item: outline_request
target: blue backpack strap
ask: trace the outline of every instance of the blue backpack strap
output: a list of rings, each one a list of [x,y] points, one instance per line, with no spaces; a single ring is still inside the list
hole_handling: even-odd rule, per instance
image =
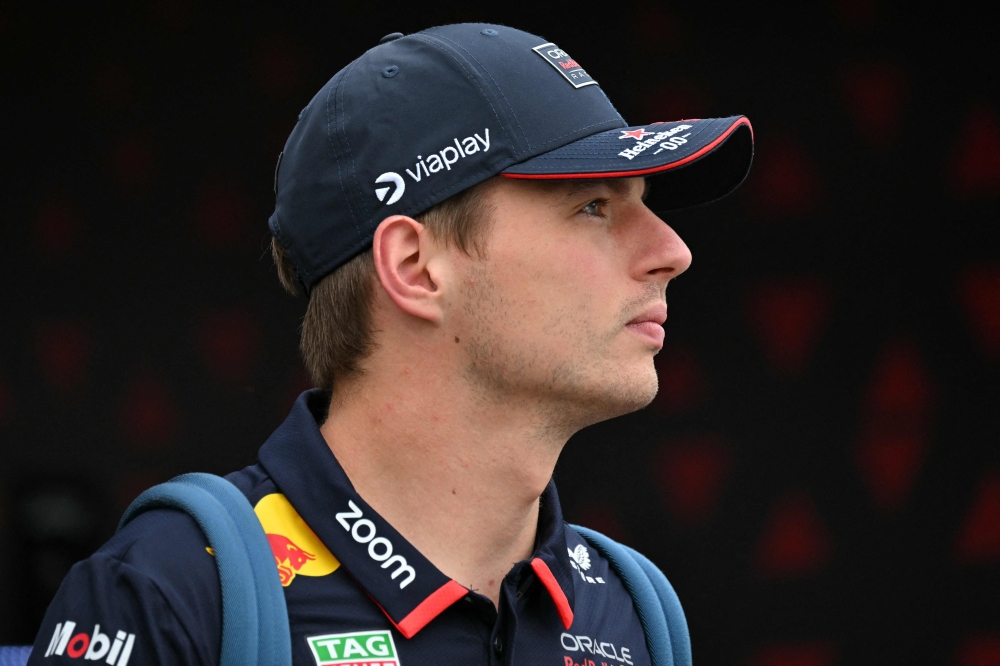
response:
[[[0,646],[0,666],[24,666],[26,663],[32,651],[32,646]]]
[[[691,652],[686,621],[675,593],[663,574],[647,559],[636,552],[589,528],[573,525],[574,529],[593,547],[607,559],[632,597],[638,615],[644,631],[653,666],[691,666]]]
[[[220,666],[291,666],[291,643],[285,599],[267,538],[247,499],[237,488],[224,479],[210,474],[190,473],[149,489],[140,495],[125,512],[119,525],[119,530],[138,515],[150,509],[168,508],[180,510],[190,515],[201,528],[214,552],[220,578],[223,610]]]
[[[673,650],[673,657],[675,666],[691,666],[692,658],[690,638],[686,618],[678,597],[674,589],[660,569],[642,554],[627,546],[622,547],[633,557],[647,575],[656,592],[664,612]]]

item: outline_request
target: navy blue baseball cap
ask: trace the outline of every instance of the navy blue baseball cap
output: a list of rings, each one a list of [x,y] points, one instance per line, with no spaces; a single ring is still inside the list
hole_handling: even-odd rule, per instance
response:
[[[676,209],[712,201],[729,193],[743,181],[752,162],[753,143],[751,123],[743,116],[628,126],[596,82],[573,58],[555,44],[529,33],[496,24],[458,24],[436,27],[406,36],[395,32],[336,74],[303,109],[280,157],[275,175],[276,209],[269,221],[271,232],[288,253],[307,292],[325,276],[371,246],[376,227],[386,217],[397,214],[415,216],[450,197],[496,175],[524,179],[612,178],[662,174],[656,184],[668,208]]]

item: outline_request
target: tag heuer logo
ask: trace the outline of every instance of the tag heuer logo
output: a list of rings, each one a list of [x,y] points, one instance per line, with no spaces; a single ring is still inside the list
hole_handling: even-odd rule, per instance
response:
[[[390,631],[367,631],[308,637],[307,641],[316,660],[317,666],[400,666]]]

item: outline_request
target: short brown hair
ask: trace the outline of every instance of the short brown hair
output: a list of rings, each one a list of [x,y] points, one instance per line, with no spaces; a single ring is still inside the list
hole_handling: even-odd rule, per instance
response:
[[[374,331],[372,325],[372,309],[377,278],[373,258],[373,251],[369,248],[325,277],[313,287],[301,329],[300,348],[305,364],[315,386],[332,391],[335,382],[360,372],[362,361],[372,352],[374,345]],[[493,220],[493,210],[487,195],[492,179],[459,193],[414,217],[428,228],[434,238],[455,246],[467,255],[483,256]],[[286,290],[294,295],[301,295],[305,293],[291,260],[284,248],[272,237],[271,246],[280,281]]]

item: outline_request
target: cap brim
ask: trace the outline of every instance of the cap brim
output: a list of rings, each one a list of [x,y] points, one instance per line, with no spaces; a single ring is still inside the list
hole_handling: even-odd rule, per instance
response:
[[[753,153],[753,133],[749,120],[742,116],[728,118],[688,120],[669,122],[604,131],[575,141],[510,167],[501,172],[504,177],[524,179],[620,178],[663,174],[657,181],[657,195],[667,209],[677,209],[709,202],[729,194],[745,179],[751,165]]]

